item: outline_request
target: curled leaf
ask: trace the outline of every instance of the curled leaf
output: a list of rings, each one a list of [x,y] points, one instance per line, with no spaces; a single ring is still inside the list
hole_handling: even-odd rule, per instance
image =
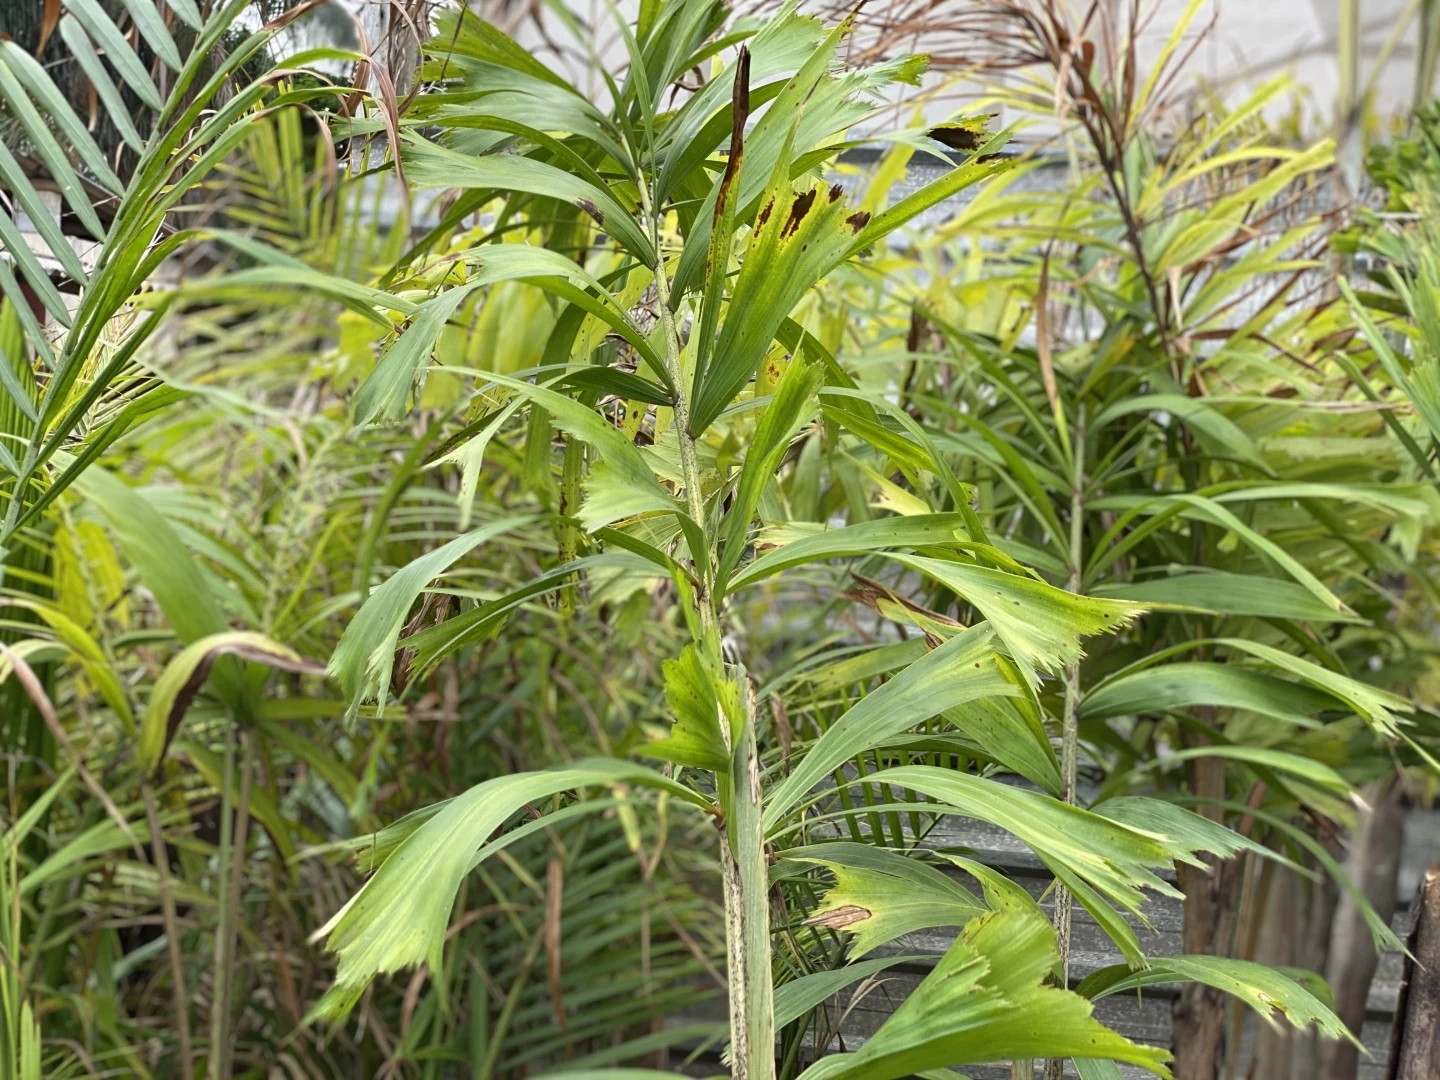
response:
[[[242,631],[229,631],[204,637],[188,646],[168,664],[154,686],[140,732],[140,754],[143,767],[148,774],[158,766],[192,703],[208,679],[212,669],[221,656],[234,656],[278,670],[323,676],[325,668],[262,634]]]

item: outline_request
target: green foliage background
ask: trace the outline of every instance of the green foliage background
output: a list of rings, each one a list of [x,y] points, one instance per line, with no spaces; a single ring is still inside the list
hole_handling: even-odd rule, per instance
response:
[[[1352,1039],[1320,979],[1260,966],[1236,947],[1239,868],[1265,860],[1329,879],[1357,899],[1379,949],[1399,944],[1333,855],[1363,786],[1399,774],[1424,801],[1434,785],[1435,438],[1440,435],[1440,292],[1434,111],[1371,160],[1387,211],[1340,214],[1329,141],[1290,145],[1265,123],[1284,80],[1175,124],[1167,94],[1196,3],[1148,79],[1058,15],[1017,22],[1032,68],[947,126],[894,126],[887,95],[922,78],[923,57],[844,64],[851,19],[833,27],[790,6],[761,19],[702,0],[646,1],[633,25],[605,16],[627,51],[598,102],[474,13],[437,9],[414,90],[358,77],[353,92],[306,68],[367,60],[342,48],[282,55],[287,14],[247,35],[243,0],[211,9],[57,5],[51,21],[122,137],[100,145],[56,81],[15,42],[0,44],[6,115],[0,187],[37,228],[39,249],[0,215],[0,727],[6,738],[0,918],[0,1076],[477,1076],[726,1068],[739,1080],[934,1077],[987,1061],[1106,1078],[1121,1062],[1169,1076],[1171,1054],[1102,1026],[1093,1000],[1165,982],[1213,1012],[1228,993],[1267,1020]],[[828,1053],[846,992],[905,962],[903,935],[941,927],[955,941],[864,1046]],[[1054,876],[1045,911],[1019,884],[935,839],[953,817],[1008,831]],[[1146,956],[1137,930],[1154,895],[1184,903],[1186,956]],[[1079,979],[1067,970],[1075,904],[1109,935],[1122,962]],[[1064,128],[1039,150],[984,122],[994,106]],[[1180,1025],[1175,1074],[1194,1078],[1218,1049]],[[883,150],[866,170],[841,156],[862,141]],[[593,30],[566,14],[577,50],[593,49]]]

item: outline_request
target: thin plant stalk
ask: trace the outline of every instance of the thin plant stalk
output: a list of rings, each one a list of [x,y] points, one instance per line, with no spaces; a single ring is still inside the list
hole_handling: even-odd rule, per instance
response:
[[[225,1031],[225,1012],[228,995],[228,967],[227,954],[230,937],[228,930],[228,878],[233,836],[232,801],[232,780],[235,762],[234,730],[227,722],[226,729],[221,794],[219,847],[217,854],[216,923],[214,939],[207,1075],[208,1080],[223,1080],[222,1047]]]
[[[722,885],[725,909],[733,1080],[773,1080],[775,1073],[773,996],[767,900],[769,888],[765,862],[753,687],[741,669],[736,669],[736,688],[745,704],[743,727],[733,745],[730,724],[722,709],[716,721],[732,763],[728,776],[716,778],[729,786],[730,817],[721,828]],[[670,289],[659,239],[659,224],[646,183],[638,185],[643,210],[649,220],[656,257],[655,284],[665,342],[663,363],[673,386],[673,413],[689,515],[703,532],[706,518],[697,449],[690,431],[689,408],[680,361],[680,341],[670,301]],[[691,553],[699,583],[696,599],[705,645],[720,646],[719,619],[710,589],[710,553],[708,549]]]
[[[515,979],[508,993],[489,1039],[489,1044],[476,1080],[491,1080],[495,1072],[505,1035],[513,1019],[523,993],[528,983],[543,943],[543,934],[536,932],[532,937]]]
[[[1067,805],[1075,805],[1078,767],[1078,717],[1082,694],[1078,661],[1067,666],[1064,673],[1065,690],[1062,723],[1061,758],[1062,798]],[[1084,563],[1083,551],[1085,416],[1082,404],[1078,414],[1073,452],[1070,517],[1070,556],[1071,568],[1067,584],[1068,592],[1077,593],[1081,587]],[[1069,962],[1072,928],[1072,897],[1068,888],[1057,879],[1053,919],[1059,956],[1060,982],[1064,988],[1069,986]],[[1064,1072],[1064,1059],[1047,1059],[1044,1070],[1044,1080],[1061,1080]]]
[[[235,810],[234,839],[226,899],[228,927],[225,956],[226,965],[224,991],[222,1002],[222,1042],[220,1053],[224,1077],[232,1074],[233,1045],[229,1035],[235,974],[236,940],[240,918],[240,906],[244,883],[245,859],[248,843],[248,829],[254,767],[254,739],[242,730],[239,737],[243,746],[240,783],[240,798]]]
[[[194,1073],[189,1021],[189,999],[186,987],[180,943],[180,929],[170,885],[168,859],[152,786],[145,782],[142,789],[160,900],[167,939],[167,952],[171,969],[175,1022],[182,1077],[193,1077]]]

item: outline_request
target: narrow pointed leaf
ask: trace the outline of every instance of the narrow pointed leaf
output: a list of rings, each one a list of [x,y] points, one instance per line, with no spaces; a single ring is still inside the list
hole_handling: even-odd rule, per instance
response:
[[[849,986],[901,964],[927,963],[934,958],[927,955],[902,955],[860,961],[829,970],[818,971],[792,980],[777,987],[774,994],[775,1025],[778,1030],[793,1022]]]
[[[84,27],[123,79],[146,105],[157,111],[163,110],[165,105],[142,63],[125,38],[95,0],[65,0],[65,5]]]
[[[46,311],[61,325],[68,329],[71,321],[65,302],[16,225],[7,214],[0,214],[0,246],[11,255],[30,286],[40,299]]]
[[[962,632],[913,663],[859,701],[829,727],[790,774],[768,795],[763,820],[768,833],[805,798],[810,789],[842,764],[885,739],[966,701],[997,695],[1015,695],[1023,692],[1002,669],[993,650],[991,629],[981,626]]]
[[[19,203],[46,244],[51,254],[61,265],[74,281],[82,285],[87,284],[88,278],[74,250],[61,230],[54,216],[42,202],[38,193],[7,146],[0,141],[0,180],[4,181],[7,190]]]
[[[1126,601],[1079,596],[1037,580],[977,565],[896,554],[891,557],[944,585],[974,605],[991,624],[1033,686],[1038,681],[1036,670],[1056,672],[1084,655],[1079,641],[1084,637],[1117,630],[1145,612],[1144,606]]]
[[[859,555],[878,550],[952,544],[966,535],[964,515],[956,513],[889,517],[838,528],[815,527],[802,530],[803,523],[760,533],[756,545],[778,544],[737,572],[730,581],[728,591],[734,591],[797,565]]]
[[[1299,584],[1272,577],[1197,569],[1189,572],[1126,584],[1100,584],[1093,591],[1094,595],[1117,598],[1147,605],[1156,605],[1221,615],[1236,615],[1320,622],[1355,621],[1359,618],[1352,613],[1339,612]]]
[[[540,161],[517,155],[470,156],[440,147],[418,138],[407,140],[403,154],[407,175],[412,182],[423,188],[450,187],[525,193],[564,201],[583,210],[645,266],[654,266],[655,254],[643,230],[609,190],[603,189],[572,173]]]
[[[158,6],[151,0],[122,0],[141,36],[165,65],[173,71],[179,71],[182,65],[180,54],[159,13]]]
[[[592,462],[585,483],[587,498],[577,515],[584,529],[592,531],[621,519],[648,512],[679,512],[677,502],[660,487],[654,472],[631,441],[599,413],[570,397],[548,388],[499,374],[491,374],[491,380],[516,391],[547,411],[558,428],[592,447],[600,459]]]
[[[389,578],[370,595],[343,634],[328,665],[328,671],[338,679],[350,703],[349,714],[352,718],[362,702],[373,697],[382,709],[387,698],[397,641],[414,602],[433,579],[442,574],[456,561],[487,540],[534,521],[528,517],[507,517],[483,525],[412,561]]]
[[[729,511],[725,543],[717,571],[717,590],[723,593],[727,579],[738,564],[745,547],[750,523],[766,486],[771,483],[781,460],[788,449],[795,429],[813,415],[815,394],[821,383],[824,372],[819,363],[802,354],[791,361],[757,426],[748,448],[733,502]]]
[[[712,362],[704,372],[697,371],[692,404],[691,435],[701,435],[751,379],[785,319],[797,303],[838,258],[863,222],[845,201],[841,187],[822,184],[795,194],[787,177],[775,184],[762,202],[756,227],[731,295],[728,311],[715,344]]]
[[[1159,664],[1105,683],[1084,696],[1080,716],[1090,718],[1156,714],[1202,706],[1245,710],[1303,727],[1317,726],[1317,715],[1336,708],[1338,703],[1329,695],[1247,666],[1210,662],[1179,662]]]
[[[1008,910],[991,912],[972,920],[931,973],[857,1053],[827,1055],[801,1074],[801,1080],[891,1080],[949,1066],[1009,1060],[1018,1057],[1099,1057],[1135,1064],[1163,1078],[1171,1076],[1164,1064],[1170,1054],[1161,1048],[1138,1045],[1102,1026],[1092,1015],[1092,1005],[1080,995],[1046,984],[1058,957],[1053,930],[1045,919],[1032,912]]]

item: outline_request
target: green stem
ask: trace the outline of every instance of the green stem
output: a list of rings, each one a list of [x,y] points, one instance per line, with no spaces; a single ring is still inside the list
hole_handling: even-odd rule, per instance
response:
[[[1064,673],[1064,701],[1062,721],[1061,760],[1062,798],[1067,805],[1075,805],[1078,767],[1078,716],[1082,695],[1078,661],[1067,666]],[[1070,573],[1066,588],[1074,594],[1081,589],[1084,561],[1083,552],[1085,413],[1082,404],[1078,412],[1073,452],[1073,468],[1070,513]],[[1072,930],[1072,897],[1069,890],[1057,880],[1053,921],[1059,955],[1061,986],[1069,988],[1069,960]],[[1044,1069],[1043,1080],[1061,1080],[1064,1073],[1064,1059],[1047,1059]]]
[[[676,432],[688,515],[704,533],[707,518],[695,439],[690,433],[689,403],[685,395],[679,336],[671,304],[671,295],[658,233],[658,218],[652,206],[647,186],[642,182],[639,186],[641,204],[651,225],[651,237],[656,253],[654,280],[660,312],[660,319],[664,340],[663,364],[674,389],[672,394],[673,428]],[[710,594],[710,553],[706,551],[691,553],[699,585],[696,598],[703,631],[718,643],[718,618]],[[722,723],[720,727],[729,747],[728,727]]]
[[[736,745],[728,780],[731,786],[730,817],[723,835],[721,859],[726,911],[733,1080],[775,1080],[775,1039],[768,902],[769,884],[761,820],[762,798],[755,734],[756,714],[753,687],[741,668],[735,670],[735,681],[745,696],[745,722]]]
[[[721,865],[726,924],[729,1013],[731,1033],[732,1080],[774,1080],[776,1064],[768,902],[769,886],[764,847],[753,687],[741,668],[733,671],[733,683],[744,704],[742,728],[732,736],[730,721],[722,708],[717,719],[723,742],[732,755],[730,773],[716,776],[729,812],[721,831]],[[704,534],[707,519],[696,444],[690,430],[689,404],[685,394],[680,344],[659,236],[659,219],[644,181],[639,186],[641,204],[650,226],[656,258],[654,279],[664,341],[663,364],[673,388],[672,405],[688,513]],[[696,597],[704,648],[719,651],[720,621],[711,590],[711,555],[708,534],[706,550],[690,552],[699,584]]]

